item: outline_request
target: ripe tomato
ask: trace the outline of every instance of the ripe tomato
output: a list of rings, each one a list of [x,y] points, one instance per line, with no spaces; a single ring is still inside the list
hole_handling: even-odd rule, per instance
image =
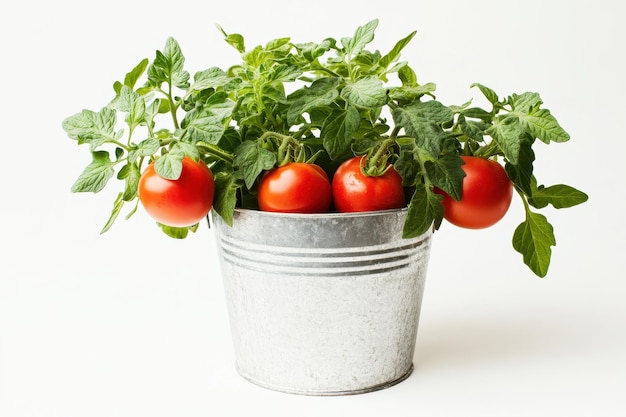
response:
[[[258,200],[259,208],[264,211],[298,213],[319,213],[329,211],[332,201],[332,195],[330,183],[327,175],[322,168],[314,164],[293,162],[266,172],[260,182],[258,192]]]
[[[435,189],[435,191],[443,195],[444,218],[451,223],[463,228],[474,229],[486,228],[495,224],[505,215],[509,208],[512,198],[513,187],[502,165],[495,161],[473,156],[462,156],[465,163],[462,168],[466,175],[463,180],[461,201],[456,201],[441,190]]]
[[[180,177],[175,180],[166,179],[158,175],[154,168],[154,162],[149,165],[142,174],[139,181],[139,198],[147,213],[157,221],[162,224],[175,227],[186,227],[196,224],[206,216],[212,207],[214,192],[214,179],[210,170],[203,161],[197,162],[186,156],[182,161],[183,167]]]
[[[332,182],[333,199],[336,209],[340,212],[358,212],[382,210],[400,208],[405,206],[405,197],[401,177],[393,167],[389,168],[382,176],[366,176],[361,171],[361,157],[356,156],[342,163],[335,172]]]

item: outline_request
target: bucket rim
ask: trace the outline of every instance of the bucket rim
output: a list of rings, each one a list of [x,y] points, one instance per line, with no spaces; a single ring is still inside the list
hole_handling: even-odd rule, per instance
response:
[[[324,219],[347,218],[375,217],[396,214],[402,214],[408,211],[407,206],[399,209],[394,209],[358,212],[341,212],[333,211],[321,213],[298,213],[278,212],[264,211],[256,209],[235,208],[235,213],[249,214],[261,217],[275,217],[296,219],[300,218],[305,219]]]

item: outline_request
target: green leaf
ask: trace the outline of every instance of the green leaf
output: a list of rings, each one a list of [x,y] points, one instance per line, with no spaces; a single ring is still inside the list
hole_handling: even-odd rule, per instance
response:
[[[354,106],[362,108],[368,108],[370,109],[380,107],[386,104],[387,98],[386,89],[384,88],[381,80],[374,76],[369,76],[360,79],[353,83],[350,83],[343,88],[340,95],[345,101]]]
[[[561,184],[545,187],[541,186],[533,191],[532,198],[529,202],[536,208],[543,208],[549,204],[558,209],[572,207],[583,203],[588,200],[588,195],[570,186]]]
[[[348,105],[345,111],[337,111],[330,114],[325,121],[321,131],[324,147],[327,151],[331,159],[337,158],[345,154],[350,148],[352,141],[353,135],[358,129],[360,125],[360,115],[358,111],[355,107]]]
[[[114,175],[114,167],[116,162],[111,161],[108,151],[94,151],[92,154],[92,162],[87,166],[73,185],[71,189],[72,192],[89,192],[98,193],[105,187],[107,183]]]
[[[62,122],[62,126],[70,138],[77,140],[79,144],[86,143],[90,144],[92,151],[97,147],[107,142],[116,140],[121,136],[122,132],[116,132],[115,127],[117,119],[115,110],[105,106],[101,111],[97,112],[89,110],[85,110],[66,119]]]
[[[496,142],[504,154],[504,155],[512,164],[517,165],[519,160],[520,149],[525,138],[524,131],[517,117],[505,115],[506,116],[499,117],[493,120],[493,125],[486,130],[485,133],[491,136]]]
[[[417,237],[428,231],[430,227],[438,228],[443,217],[443,207],[441,203],[442,196],[433,192],[423,184],[417,184],[416,188],[408,208],[407,217],[404,224],[403,231],[403,238],[410,238]]]
[[[124,204],[123,193],[119,193],[114,202],[112,212],[108,220],[101,230],[100,234],[107,232],[112,226],[119,215]]]
[[[186,154],[180,149],[173,149],[173,150],[160,157],[156,160],[154,168],[158,175],[165,179],[176,180],[181,176],[183,166],[182,161]]]
[[[237,193],[240,187],[238,182],[231,172],[217,172],[214,178],[215,182],[215,195],[213,203],[213,209],[217,214],[221,216],[228,225],[232,227],[234,211],[237,204]]]
[[[238,52],[243,53],[245,52],[245,45],[243,36],[239,34],[227,34],[221,26],[217,25],[218,28],[224,36],[226,42],[237,50]]]
[[[339,94],[337,88],[339,84],[340,80],[334,77],[326,77],[315,80],[309,87],[306,86],[290,94],[288,98],[290,105],[287,115],[289,124],[293,124],[295,120],[303,114],[317,107],[323,107],[331,105]]]
[[[116,94],[120,93],[122,86],[127,86],[133,89],[140,78],[144,73],[150,61],[146,58],[144,58],[129,72],[125,76],[123,83],[121,83],[118,81],[115,82],[113,87]]]
[[[374,39],[374,32],[378,25],[378,19],[374,19],[366,24],[357,28],[356,32],[352,38],[342,38],[341,42],[347,56],[351,55],[354,56],[360,53],[364,48],[368,44]]]
[[[278,82],[282,83],[287,82],[292,82],[298,79],[302,75],[303,71],[299,68],[297,66],[284,64],[279,64],[272,68],[271,72],[268,75],[268,82]]]
[[[456,200],[460,200],[462,196],[462,190],[463,180],[465,173],[462,168],[463,160],[458,154],[445,154],[439,158],[425,162],[427,174],[434,186],[438,187],[444,191],[449,195]]]
[[[433,83],[429,83],[422,85],[413,85],[409,86],[407,85],[400,87],[393,87],[389,89],[389,97],[394,100],[407,101],[412,101],[427,94],[433,93],[436,89],[436,85]]]
[[[169,37],[166,42],[163,52],[157,50],[155,59],[152,64],[148,69],[148,84],[159,89],[163,83],[167,83],[173,86],[184,89],[189,87],[189,73],[184,68],[185,59],[178,43],[174,38]]]
[[[538,138],[545,143],[554,142],[567,142],[570,138],[569,134],[561,127],[554,116],[550,112],[548,109],[533,109],[527,114],[517,114],[523,127],[534,137]]]
[[[124,85],[121,89],[119,94],[113,102],[113,106],[118,110],[127,113],[125,120],[131,130],[131,131],[145,121],[146,111],[146,106],[143,98],[129,87]]]
[[[187,130],[189,137],[193,142],[202,141],[214,144],[219,141],[227,127],[227,122],[232,114],[234,104],[225,93],[221,92],[214,94],[206,101],[202,107],[194,109],[188,112],[182,122],[181,127]]]
[[[312,62],[322,56],[327,52],[328,52],[333,44],[330,40],[326,40],[321,43],[315,43],[311,42],[305,43],[295,44],[296,49],[299,50],[302,55],[308,62]]]
[[[163,232],[168,236],[175,239],[185,239],[188,235],[190,231],[193,232],[197,231],[198,224],[188,227],[175,227],[166,225],[159,223],[157,223]]]
[[[403,128],[408,135],[416,139],[417,146],[430,152],[432,156],[438,156],[441,150],[442,144],[446,137],[445,133],[440,125],[452,121],[454,114],[450,109],[439,102],[434,100],[423,102],[419,101],[405,107],[399,107],[393,110],[392,114],[396,125]]]
[[[246,141],[241,143],[235,152],[234,165],[241,174],[247,188],[251,190],[257,178],[264,170],[272,169],[276,163],[276,157],[274,153],[269,150],[262,147],[259,143],[252,141]]]
[[[520,94],[513,94],[508,98],[508,102],[516,113],[528,114],[534,109],[538,108],[543,103],[541,98],[539,94],[535,92],[527,92]]]
[[[125,165],[118,173],[117,178],[121,180],[125,180],[125,189],[122,195],[123,201],[131,201],[137,197],[138,193],[138,187],[139,181],[141,174],[139,168],[137,164],[133,162]]]
[[[535,155],[532,146],[532,142],[529,140],[521,140],[520,145],[517,164],[513,165],[510,160],[505,164],[505,168],[507,175],[515,185],[527,195],[530,196],[534,193],[534,188],[537,188],[533,184],[534,180],[533,173],[533,163],[535,159]]]
[[[384,68],[388,68],[390,64],[398,60],[399,57],[402,50],[413,38],[416,34],[416,31],[413,32],[407,36],[396,43],[390,52],[381,58],[379,62],[379,65]]]
[[[477,83],[472,83],[474,84],[471,84],[470,88],[477,87],[487,99],[491,104],[495,105],[499,101],[498,96],[495,92],[495,91],[481,84]]]
[[[512,242],[514,249],[523,255],[523,261],[537,276],[542,277],[546,276],[550,262],[551,256],[551,247],[556,245],[556,240],[553,233],[553,226],[547,221],[546,217],[538,213],[534,213],[527,209],[526,214],[526,220],[517,227],[514,233]]]
[[[159,140],[153,138],[149,138],[140,142],[134,149],[129,152],[128,159],[131,161],[133,161],[140,157],[147,157],[152,156],[157,153],[160,147]]]
[[[218,67],[213,67],[202,71],[196,72],[194,76],[194,81],[189,90],[189,92],[198,92],[210,88],[216,89],[229,83],[233,80],[228,74]]]

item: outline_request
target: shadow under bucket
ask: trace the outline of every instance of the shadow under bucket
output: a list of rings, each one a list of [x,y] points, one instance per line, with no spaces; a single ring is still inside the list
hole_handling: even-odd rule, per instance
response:
[[[278,391],[310,395],[342,395],[364,393],[392,386],[410,376],[432,235],[430,231],[416,239],[401,238],[406,209],[385,211],[360,213],[291,214],[263,212],[254,210],[237,210],[231,228],[217,215],[213,216],[236,360],[237,370],[241,376],[258,385]]]

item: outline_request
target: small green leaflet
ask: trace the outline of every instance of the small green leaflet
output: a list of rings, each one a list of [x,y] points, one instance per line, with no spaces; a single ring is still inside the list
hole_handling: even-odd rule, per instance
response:
[[[434,193],[423,184],[417,184],[416,188],[408,208],[407,217],[403,229],[403,238],[410,238],[417,237],[426,232],[432,227],[438,228],[443,217],[443,207],[441,203],[442,196]]]
[[[152,86],[158,88],[164,83],[168,83],[179,88],[185,89],[189,87],[189,73],[184,68],[185,59],[178,43],[173,37],[169,37],[167,41],[163,52],[157,50],[155,59],[148,69],[148,83]]]
[[[553,233],[553,227],[542,214],[534,213],[527,209],[526,214],[526,220],[517,227],[513,236],[512,243],[515,250],[522,254],[524,263],[539,277],[545,277],[547,273],[550,262],[551,254],[551,247],[556,245],[556,240]]]
[[[233,223],[233,217],[237,201],[237,192],[239,189],[239,185],[232,173],[220,172],[214,176],[215,184],[215,198],[213,204],[213,210],[231,227]]]
[[[317,107],[329,106],[338,97],[339,93],[337,89],[340,81],[338,78],[330,77],[315,80],[309,87],[304,87],[292,93],[288,98],[291,105],[288,110],[288,123],[293,124],[296,119],[304,113]]]
[[[62,126],[70,138],[77,140],[79,144],[86,143],[90,145],[92,151],[99,146],[105,143],[117,140],[121,137],[122,132],[116,132],[115,127],[117,119],[115,110],[104,106],[98,113],[87,109],[64,120]]]
[[[572,207],[583,203],[588,200],[588,195],[570,186],[562,184],[555,185],[546,187],[542,186],[533,191],[532,196],[529,202],[536,208],[543,208],[549,204],[558,209]]]
[[[256,180],[262,171],[272,169],[276,162],[276,157],[274,153],[269,150],[264,148],[257,141],[244,141],[237,149],[235,153],[234,166],[240,169],[246,186],[249,190],[253,187]]]
[[[324,122],[322,129],[323,144],[329,155],[333,159],[343,155],[346,151],[350,149],[353,134],[358,130],[360,123],[360,115],[357,109],[352,106],[348,105],[345,111],[337,111],[330,114]]]
[[[382,106],[386,103],[387,99],[386,89],[384,88],[381,80],[373,76],[369,76],[360,79],[353,83],[351,83],[342,89],[340,95],[345,101],[354,106],[361,108],[368,108],[370,109]]]
[[[120,94],[122,86],[127,86],[133,89],[137,82],[144,73],[149,64],[149,60],[147,58],[143,58],[130,72],[128,72],[125,76],[123,83],[116,81],[113,86],[114,90],[116,94]]]
[[[105,187],[107,183],[114,175],[114,167],[116,163],[110,160],[109,152],[105,151],[94,151],[92,154],[92,161],[84,170],[74,184],[71,189],[72,192],[89,192],[98,193]]]
[[[181,174],[182,170],[182,160],[185,156],[185,152],[177,148],[176,148],[162,156],[157,159],[154,167],[157,174],[163,178],[171,180],[175,180],[179,178]]]
[[[223,135],[226,128],[226,122],[231,115],[235,104],[229,99],[225,93],[220,92],[212,95],[202,107],[198,109],[193,109],[187,113],[181,125],[187,132],[189,138],[192,142],[203,141],[212,144],[216,144]]]
[[[374,19],[363,26],[358,27],[353,37],[351,38],[342,38],[341,42],[344,48],[346,55],[351,56],[355,56],[363,50],[367,44],[369,44],[374,38],[374,32],[378,25],[378,19]]]

